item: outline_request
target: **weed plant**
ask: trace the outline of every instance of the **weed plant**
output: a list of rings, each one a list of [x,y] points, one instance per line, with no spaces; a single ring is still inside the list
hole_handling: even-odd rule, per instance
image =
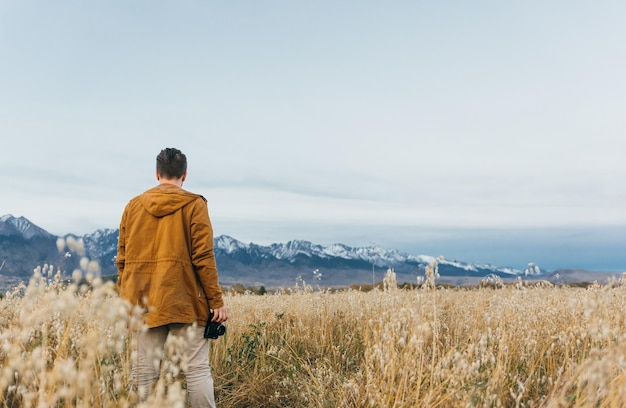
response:
[[[315,290],[305,285],[262,296],[250,294],[226,293],[226,303],[230,311],[227,334],[211,343],[210,357],[219,407],[620,407],[626,399],[626,289],[621,284],[580,288],[517,285],[468,289],[458,288],[397,289],[390,273],[383,289],[333,291]],[[2,407],[100,407],[159,406],[185,407],[184,363],[176,353],[178,342],[170,342],[164,361],[161,378],[149,401],[139,405],[130,383],[130,368],[134,353],[132,329],[140,326],[140,315],[118,297],[114,285],[90,277],[90,285],[62,281],[59,272],[46,267],[35,272],[32,281],[8,293],[0,302],[0,398]]]

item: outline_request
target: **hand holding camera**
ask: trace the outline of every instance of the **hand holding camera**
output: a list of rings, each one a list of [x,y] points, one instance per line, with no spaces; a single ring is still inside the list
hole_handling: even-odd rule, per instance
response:
[[[214,316],[214,311],[209,309],[209,317],[208,317],[204,332],[204,338],[211,339],[216,339],[220,336],[224,335],[226,331],[226,326],[225,326],[219,322],[213,322],[212,320]]]

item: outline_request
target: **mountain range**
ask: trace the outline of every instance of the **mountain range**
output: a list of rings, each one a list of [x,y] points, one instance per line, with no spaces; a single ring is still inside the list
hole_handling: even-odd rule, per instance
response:
[[[393,269],[398,283],[416,283],[424,276],[426,266],[433,263],[437,258],[426,255],[410,255],[394,250],[387,250],[375,246],[365,247],[351,247],[340,243],[324,246],[301,240],[297,240],[265,246],[252,243],[244,243],[226,235],[221,235],[214,238],[216,260],[220,275],[220,283],[225,286],[240,284],[246,286],[286,287],[293,286],[298,282],[321,287],[345,286],[381,282],[387,269]],[[6,215],[0,217],[0,289],[5,289],[22,281],[27,281],[37,266],[50,265],[69,277],[75,269],[80,268],[80,258],[84,256],[99,263],[99,273],[104,276],[117,276],[115,260],[119,231],[115,229],[103,229],[81,236],[69,234],[62,237],[56,236],[35,225],[26,218]],[[544,271],[534,266],[524,270],[443,259],[438,261],[438,282],[456,285],[475,284],[487,278],[501,279],[506,282],[517,278],[555,281],[590,281],[608,277],[594,272],[571,270]],[[60,250],[57,244],[61,238],[66,242],[81,243],[85,255],[80,255],[65,247]]]

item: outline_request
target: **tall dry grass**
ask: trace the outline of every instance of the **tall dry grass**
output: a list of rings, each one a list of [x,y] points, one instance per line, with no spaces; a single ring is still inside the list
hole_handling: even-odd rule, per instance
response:
[[[621,407],[626,399],[626,289],[618,285],[585,289],[516,286],[500,288],[396,290],[390,275],[384,290],[328,292],[301,286],[266,296],[227,294],[226,301],[230,311],[227,335],[211,343],[211,359],[219,406],[228,407]],[[134,346],[127,326],[136,324],[138,318],[117,295],[112,284],[93,279],[90,290],[76,282],[66,283],[46,270],[39,270],[29,284],[17,289],[0,301],[0,407],[117,407],[138,405],[128,381]],[[157,390],[143,406],[185,406],[183,367],[176,356],[176,342],[172,342]]]

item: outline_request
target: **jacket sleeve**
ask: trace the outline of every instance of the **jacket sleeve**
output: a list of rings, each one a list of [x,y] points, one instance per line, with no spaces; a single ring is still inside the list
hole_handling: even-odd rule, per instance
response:
[[[191,261],[199,281],[208,299],[210,309],[216,309],[224,306],[221,288],[219,287],[218,272],[215,259],[214,248],[213,231],[208,212],[206,201],[203,197],[199,197],[193,204],[193,208],[191,216]]]
[[[119,290],[122,287],[123,281],[123,275],[125,263],[125,249],[126,227],[126,210],[125,208],[120,224],[119,231],[118,246],[116,258],[116,263],[118,271],[118,279],[117,284]]]

